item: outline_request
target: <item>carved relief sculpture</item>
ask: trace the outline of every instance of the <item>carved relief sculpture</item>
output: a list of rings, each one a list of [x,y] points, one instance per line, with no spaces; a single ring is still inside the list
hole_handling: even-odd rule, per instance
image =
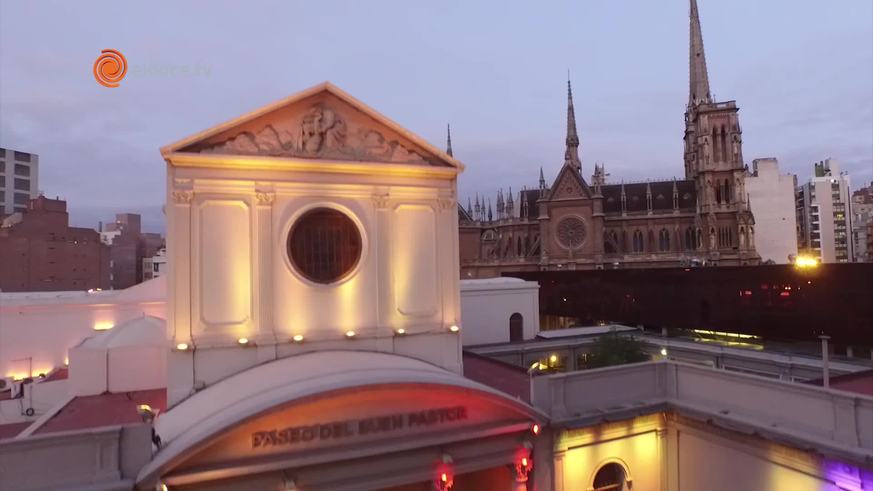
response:
[[[361,125],[349,126],[344,115],[324,102],[314,104],[295,121],[276,121],[265,124],[258,132],[245,131],[200,150],[205,153],[244,155],[257,155],[283,157],[328,158],[344,160],[368,160],[398,163],[427,164],[426,160],[416,151],[406,147],[399,140],[386,138],[380,130]]]

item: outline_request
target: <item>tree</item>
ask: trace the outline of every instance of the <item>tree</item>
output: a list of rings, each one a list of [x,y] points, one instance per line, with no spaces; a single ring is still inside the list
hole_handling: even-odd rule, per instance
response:
[[[599,337],[595,342],[589,355],[588,368],[596,368],[648,361],[651,357],[644,351],[644,343],[632,336],[624,336],[620,335],[615,332],[610,332]]]

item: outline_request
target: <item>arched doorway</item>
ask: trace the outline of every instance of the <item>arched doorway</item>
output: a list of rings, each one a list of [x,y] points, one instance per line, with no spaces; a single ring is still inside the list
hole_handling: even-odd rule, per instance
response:
[[[519,342],[523,341],[524,337],[523,330],[523,317],[520,313],[516,312],[511,315],[509,322],[510,338],[510,342]]]

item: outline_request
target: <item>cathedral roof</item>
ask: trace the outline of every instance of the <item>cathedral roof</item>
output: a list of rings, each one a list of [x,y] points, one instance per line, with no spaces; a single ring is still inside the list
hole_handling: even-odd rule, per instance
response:
[[[604,199],[603,208],[605,213],[621,213],[622,209],[621,200],[622,187],[625,190],[626,208],[627,213],[647,212],[647,191],[651,188],[653,212],[673,210],[673,190],[674,180],[624,184],[611,184],[602,186],[601,191]],[[679,209],[695,209],[696,201],[695,182],[687,180],[675,181],[679,197]]]

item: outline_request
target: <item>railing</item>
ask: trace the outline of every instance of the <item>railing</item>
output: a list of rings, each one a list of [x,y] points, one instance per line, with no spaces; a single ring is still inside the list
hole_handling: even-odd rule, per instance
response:
[[[0,441],[0,490],[30,490],[84,488],[103,489],[132,489],[137,471],[151,459],[151,424],[139,424],[126,426],[112,426],[32,436],[25,438]]]
[[[660,361],[576,372],[534,378],[532,388],[533,404],[551,415],[553,423],[590,424],[648,412],[671,410],[702,417],[728,427],[747,428],[762,435],[813,447],[822,452],[873,465],[873,397],[817,387],[787,382],[670,361]]]

